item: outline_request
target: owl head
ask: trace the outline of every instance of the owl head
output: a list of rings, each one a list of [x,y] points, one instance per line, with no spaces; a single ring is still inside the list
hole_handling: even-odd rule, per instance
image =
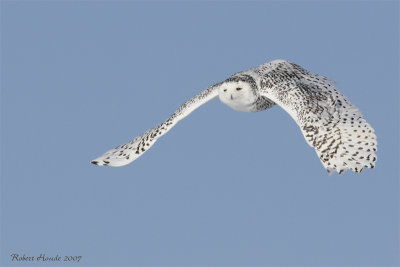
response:
[[[220,85],[219,90],[219,97],[222,102],[235,110],[248,112],[253,106],[258,97],[257,87],[254,78],[249,75],[233,75],[226,80]]]

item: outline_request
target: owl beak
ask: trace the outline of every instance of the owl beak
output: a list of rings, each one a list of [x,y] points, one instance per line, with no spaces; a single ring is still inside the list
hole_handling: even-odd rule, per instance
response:
[[[232,93],[230,98],[232,99],[230,100],[233,100],[233,96]]]

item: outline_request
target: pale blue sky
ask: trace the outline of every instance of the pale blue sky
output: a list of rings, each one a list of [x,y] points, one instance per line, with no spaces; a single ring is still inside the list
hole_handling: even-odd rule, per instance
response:
[[[249,265],[397,265],[399,248],[399,5],[398,1],[354,2],[337,1],[277,2],[203,2],[65,1],[1,1],[1,265],[14,265],[9,254],[83,256],[80,265]],[[235,112],[215,99],[183,120],[137,161],[123,168],[101,168],[88,163],[94,158],[163,121],[181,104],[211,84],[226,79],[230,74],[279,58],[291,60],[309,70],[329,77],[337,82],[337,86],[362,112],[378,135],[378,160],[376,168],[359,174],[327,175],[313,149],[307,145],[299,129],[290,116],[278,107],[255,114]]]

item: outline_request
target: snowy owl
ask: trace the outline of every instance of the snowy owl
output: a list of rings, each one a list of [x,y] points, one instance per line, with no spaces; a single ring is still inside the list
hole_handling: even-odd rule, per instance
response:
[[[150,148],[160,137],[166,133],[181,120],[202,105],[218,96],[222,102],[237,111],[250,112],[262,111],[278,105],[291,115],[300,128],[307,143],[314,148],[322,164],[329,174],[337,170],[339,174],[348,169],[360,173],[364,167],[374,168],[376,160],[377,142],[374,130],[364,119],[359,109],[334,87],[332,81],[325,77],[308,71],[295,64],[285,60],[275,60],[259,66],[234,74],[224,81],[216,83],[186,102],[164,122],[149,130],[127,143],[110,150],[100,157],[91,162],[96,165],[123,166],[135,160]]]

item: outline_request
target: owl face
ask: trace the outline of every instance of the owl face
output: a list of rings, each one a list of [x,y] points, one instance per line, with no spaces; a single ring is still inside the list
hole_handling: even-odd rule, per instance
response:
[[[238,111],[251,112],[254,106],[254,104],[257,98],[255,94],[255,91],[248,82],[240,80],[233,80],[231,81],[227,81],[222,84],[219,89],[219,97],[222,102],[227,105],[233,109]]]

